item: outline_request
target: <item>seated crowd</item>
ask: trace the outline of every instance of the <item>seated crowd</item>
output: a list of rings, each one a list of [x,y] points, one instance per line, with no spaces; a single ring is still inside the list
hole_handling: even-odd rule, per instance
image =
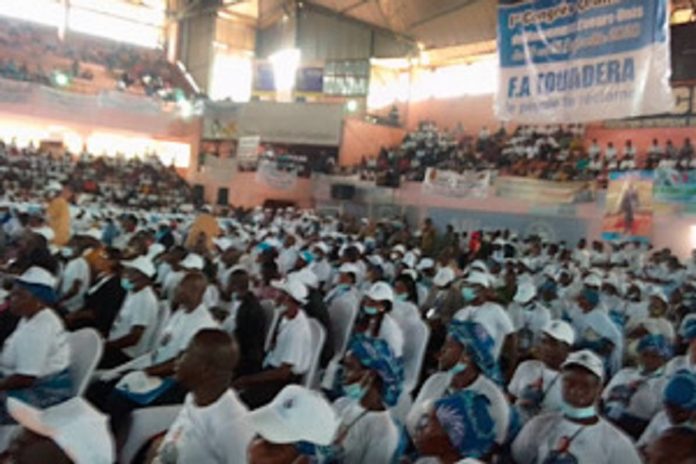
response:
[[[9,79],[67,88],[71,89],[73,81],[91,83],[95,90],[122,90],[153,97],[165,101],[177,101],[189,90],[179,70],[166,60],[165,54],[161,51],[126,45],[112,41],[72,33],[64,40],[59,40],[54,29],[15,19],[1,18],[0,23],[0,77]],[[55,79],[56,72],[66,76],[69,82],[60,82]]]
[[[553,126],[519,126],[509,135],[503,125],[494,135],[484,126],[476,137],[464,135],[462,126],[453,131],[439,130],[433,122],[421,122],[417,130],[406,135],[400,147],[382,148],[376,157],[364,158],[359,167],[360,176],[367,181],[392,174],[411,181],[423,181],[427,167],[461,172],[469,170],[496,170],[501,175],[518,176],[557,181],[606,179],[608,172],[663,167],[679,169],[693,169],[696,165],[694,149],[688,137],[681,148],[675,147],[669,139],[663,147],[657,139],[641,154],[629,139],[619,153],[611,141],[603,150],[595,138],[589,147],[585,147],[584,138],[585,130],[583,125]]]
[[[23,428],[0,428],[0,441],[9,442],[0,462],[112,463],[129,438],[132,413],[146,414],[158,406],[179,405],[178,416],[142,447],[138,460],[153,463],[345,463],[349,464],[513,462],[519,464],[572,462],[592,464],[694,462],[696,447],[696,256],[683,263],[668,250],[631,242],[567,244],[501,230],[438,234],[430,219],[417,229],[401,218],[373,221],[318,215],[311,211],[258,209],[232,217],[215,217],[204,208],[176,224],[151,217],[135,224],[127,214],[118,227],[96,219],[86,231],[70,219],[68,202],[76,200],[70,187],[53,193],[45,212],[34,209],[4,245],[4,302],[0,308],[0,424]],[[87,326],[103,336],[104,354],[84,396],[75,396],[71,336]],[[18,215],[12,203],[6,206],[6,225]]]

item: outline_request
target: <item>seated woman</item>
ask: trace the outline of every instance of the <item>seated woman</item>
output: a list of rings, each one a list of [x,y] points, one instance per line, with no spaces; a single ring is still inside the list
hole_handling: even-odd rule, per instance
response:
[[[344,360],[345,373],[344,380],[344,397],[337,399],[334,405],[342,424],[335,442],[343,459],[340,461],[346,464],[388,464],[392,462],[399,444],[399,431],[388,409],[396,404],[403,386],[403,367],[399,359],[395,357],[388,343],[383,340],[357,334],[351,342]]]
[[[56,283],[55,277],[45,269],[35,266],[30,268],[17,279],[11,293],[10,302],[10,311],[20,318],[18,326],[6,341],[0,354],[0,425],[14,424],[14,420],[10,417],[6,408],[6,398],[15,397],[30,405],[43,408],[63,402],[71,396],[72,384],[68,369],[71,358],[70,348],[62,321],[49,306],[56,303],[57,297],[54,290]]]
[[[490,412],[490,402],[484,395],[471,391],[462,391],[436,401],[428,415],[424,416],[417,429],[415,440],[415,444],[421,457],[415,464],[427,464],[469,462],[475,459],[483,458],[491,452],[495,443],[495,424]]]

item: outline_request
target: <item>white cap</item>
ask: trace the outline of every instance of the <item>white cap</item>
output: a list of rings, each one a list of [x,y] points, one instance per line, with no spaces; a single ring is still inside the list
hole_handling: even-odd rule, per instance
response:
[[[669,300],[665,293],[659,288],[658,287],[654,287],[650,290],[649,294],[651,297],[655,297],[667,304],[669,303]]]
[[[213,239],[213,243],[223,252],[227,250],[233,246],[235,242],[231,239],[226,237],[219,237]]]
[[[465,283],[472,285],[480,285],[487,288],[490,284],[490,280],[487,274],[477,272],[473,272],[467,277]]]
[[[193,253],[189,253],[180,263],[180,267],[187,270],[203,270],[205,263],[204,259],[200,255]]]
[[[487,273],[489,272],[488,267],[485,262],[481,260],[477,260],[470,264],[470,269],[478,269],[480,272]]]
[[[450,284],[455,278],[455,274],[453,269],[447,266],[439,269],[435,276],[432,283],[438,287],[443,287]]]
[[[153,259],[165,251],[166,251],[166,247],[163,245],[159,243],[154,243],[149,246],[148,250],[147,255],[148,258]]]
[[[97,240],[101,241],[102,235],[102,231],[96,228],[90,228],[90,229],[86,231],[83,235],[93,238]]]
[[[571,353],[562,365],[562,369],[571,366],[580,366],[590,371],[602,380],[604,379],[604,366],[602,360],[592,351],[586,349]]]
[[[149,278],[151,278],[155,275],[156,271],[155,267],[150,259],[144,256],[139,256],[134,259],[129,261],[122,262],[123,267],[134,269],[140,272]]]
[[[15,398],[7,398],[7,408],[10,415],[23,427],[35,433],[49,438],[61,448],[75,464],[110,464],[115,461],[115,446],[109,431],[107,417],[99,412],[82,398],[77,397],[43,410],[35,408]]]
[[[575,338],[575,333],[571,325],[559,319],[549,321],[543,329],[543,332],[556,340],[563,342],[571,346],[574,344]]]
[[[330,249],[328,245],[324,242],[317,242],[311,247],[317,249],[318,249],[324,253],[324,254],[328,254],[330,251]]]
[[[403,270],[401,274],[409,276],[414,282],[417,282],[418,278],[418,272],[414,269],[409,269],[411,268]]]
[[[45,188],[46,192],[47,191],[53,192],[62,191],[63,187],[63,185],[59,182],[55,180],[53,180],[49,182]]]
[[[367,257],[367,261],[371,264],[375,266],[383,266],[384,264],[384,259],[379,255],[374,254]]]
[[[537,292],[536,288],[533,283],[529,282],[524,282],[517,286],[517,290],[514,296],[514,301],[521,304],[527,303],[531,300],[536,296]]]
[[[584,282],[583,280],[584,285],[592,287],[601,287],[602,284],[602,280],[598,275],[594,274],[589,274],[589,275],[585,277]]]
[[[43,236],[46,240],[47,242],[51,242],[55,237],[55,233],[51,227],[47,226],[40,226],[42,227],[37,227],[32,229],[32,232],[39,235]]]
[[[316,274],[308,267],[305,267],[300,270],[296,272],[288,274],[288,279],[296,278],[308,288],[317,289],[319,286],[319,280]]]
[[[57,282],[56,277],[47,270],[37,266],[32,266],[16,279],[19,281],[27,284],[42,285],[55,289]]]
[[[308,291],[306,286],[297,278],[286,278],[288,279],[272,281],[271,286],[284,292],[291,296],[294,300],[302,305],[306,304],[307,302]]]
[[[402,263],[408,267],[411,268],[415,267],[417,260],[416,255],[411,252],[407,252],[404,256],[402,260]]]
[[[392,252],[404,254],[406,253],[406,249],[404,245],[400,244],[398,245],[397,245],[392,248]]]
[[[389,284],[385,282],[380,281],[373,284],[370,288],[366,294],[366,296],[375,301],[388,301],[393,303],[394,299],[394,295],[393,290]]]
[[[435,263],[433,259],[429,258],[426,257],[421,259],[416,268],[419,271],[421,271],[434,268],[435,267]]]
[[[289,385],[282,390],[271,403],[252,412],[247,416],[247,420],[255,432],[271,443],[278,444],[289,444],[299,442],[307,442],[322,446],[328,446],[333,442],[340,423],[339,419],[331,406],[320,393],[295,385]]]
[[[351,273],[356,277],[360,275],[360,269],[355,265],[351,263],[344,263],[338,268],[339,273]]]

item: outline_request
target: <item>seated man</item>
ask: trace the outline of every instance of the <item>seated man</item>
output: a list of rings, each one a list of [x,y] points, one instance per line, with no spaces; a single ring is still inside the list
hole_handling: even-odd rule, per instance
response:
[[[222,464],[247,462],[247,449],[254,434],[248,423],[248,410],[238,398],[234,390],[230,388],[233,372],[239,360],[239,352],[236,342],[224,332],[216,329],[203,329],[194,336],[185,352],[176,365],[176,380],[190,392],[186,397],[183,408],[164,438],[154,449],[157,454],[152,463],[166,463],[170,462]]]
[[[301,307],[307,302],[308,290],[297,278],[274,282],[273,286],[281,291],[277,302],[280,318],[274,329],[270,349],[267,353],[262,372],[241,377],[234,382],[233,386],[242,391],[240,395],[243,401],[251,408],[259,407],[270,402],[280,390],[289,384],[298,383],[303,375],[309,370],[312,352],[319,347],[312,346],[311,331],[308,318]]]

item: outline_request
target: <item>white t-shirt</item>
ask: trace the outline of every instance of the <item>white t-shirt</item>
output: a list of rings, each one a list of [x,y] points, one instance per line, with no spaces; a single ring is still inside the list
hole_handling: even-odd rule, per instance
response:
[[[176,462],[183,464],[207,463],[214,464],[235,464],[247,462],[247,448],[254,436],[254,432],[246,421],[248,411],[246,407],[237,397],[236,393],[232,390],[228,390],[214,403],[205,407],[196,406],[192,393],[187,395],[182,409],[167,433],[160,447],[159,462],[162,462],[162,457],[173,453],[177,458]]]
[[[174,312],[167,322],[157,342],[154,350],[152,354],[152,364],[158,364],[175,358],[186,349],[192,339],[200,330],[208,328],[217,328],[218,326],[205,305],[201,304],[195,310],[190,313],[181,308]]]
[[[670,378],[676,373],[681,370],[687,370],[692,373],[696,374],[696,363],[691,363],[689,354],[686,355],[678,356],[673,359],[666,365],[665,372],[666,377]]]
[[[527,307],[516,303],[512,303],[509,308],[508,313],[515,329],[518,333],[518,345],[524,352],[528,351],[540,341],[541,334],[544,327],[551,321],[551,314],[548,308],[536,302]]]
[[[516,369],[512,379],[508,386],[509,393],[517,398],[516,404],[520,405],[523,412],[525,409],[522,405],[526,397],[535,393],[541,396],[541,402],[538,406],[542,412],[560,411],[562,403],[562,384],[559,372],[548,368],[545,364],[538,360],[529,360],[520,364]],[[530,416],[525,419],[531,419]]]
[[[651,420],[636,444],[636,446],[640,448],[649,445],[660,437],[665,431],[673,426],[669,418],[664,410],[662,410],[655,415]]]
[[[576,458],[577,464],[638,464],[642,462],[632,442],[625,434],[605,420],[600,418],[598,422],[592,425],[585,426],[569,421],[559,413],[548,413],[535,418],[525,425],[513,443],[512,448],[512,454],[516,464],[528,464],[544,462],[552,453],[565,445],[572,438],[567,448],[567,453]],[[564,452],[561,456],[567,456]]]
[[[341,421],[341,426],[338,433],[339,435],[348,427],[347,434],[342,442],[344,453],[342,463],[347,464],[390,464],[393,458],[399,442],[399,432],[388,410],[378,412],[365,410],[358,402],[347,398],[340,398],[334,402],[334,407]]]
[[[40,378],[55,374],[69,367],[71,355],[66,332],[62,321],[53,310],[45,308],[30,318],[21,318],[14,332],[5,340],[0,357],[0,372],[6,376],[17,374]]]
[[[479,306],[469,306],[459,311],[455,315],[455,319],[460,320],[470,320],[482,324],[489,334],[493,339],[495,343],[494,352],[496,359],[499,359],[505,338],[515,331],[514,327],[509,315],[503,309],[500,305],[491,302],[487,302]]]
[[[76,280],[81,281],[77,294],[64,302],[65,309],[69,312],[73,312],[83,308],[84,302],[84,297],[90,285],[90,270],[87,261],[82,257],[78,257],[68,262],[63,272],[60,290],[61,295],[67,294]]]
[[[295,375],[299,375],[303,374],[309,370],[314,347],[311,343],[311,330],[309,325],[309,321],[303,310],[300,310],[294,319],[281,318],[275,345],[267,355],[264,365],[274,368],[280,367],[284,364],[292,365],[292,371]]]
[[[662,375],[647,377],[641,374],[637,368],[629,367],[621,370],[614,376],[605,388],[602,395],[607,415],[618,420],[621,414],[629,414],[640,419],[647,420],[654,416],[662,407],[662,393],[668,377]]]
[[[133,358],[136,358],[144,354],[150,349],[158,320],[159,310],[159,306],[158,301],[152,288],[148,286],[137,292],[128,292],[114,322],[108,338],[109,341],[118,339],[129,334],[135,326],[143,326],[145,329],[140,339],[136,345],[122,349],[124,353]]]
[[[170,271],[167,275],[162,286],[162,296],[171,302],[174,296],[176,289],[179,285],[185,276],[185,271]]]

